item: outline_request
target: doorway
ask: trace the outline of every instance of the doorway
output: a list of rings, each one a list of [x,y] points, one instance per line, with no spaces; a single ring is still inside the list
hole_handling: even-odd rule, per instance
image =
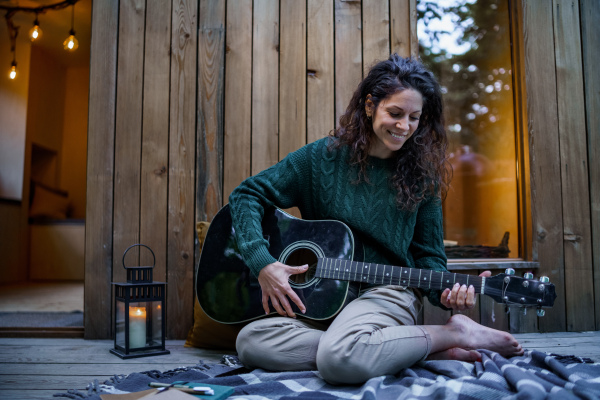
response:
[[[10,123],[3,128],[1,140],[3,147],[12,137],[13,153],[22,152],[22,157],[8,166],[13,175],[20,179],[17,196],[6,196],[0,192],[0,215],[7,217],[0,228],[0,247],[9,261],[0,268],[0,331],[3,336],[83,336],[84,239],[85,235],[87,136],[91,18],[92,0],[79,0],[73,5],[67,2],[63,8],[51,8],[61,0],[22,1],[3,3],[3,11],[12,13],[11,23],[19,28],[16,40],[12,41],[9,34],[0,36],[0,52],[7,53],[17,61],[17,75],[11,81],[7,75],[1,74],[0,103],[22,104],[10,116]],[[79,47],[73,51],[66,50],[62,44],[71,32],[75,32]],[[34,23],[38,22],[43,36],[33,41],[27,36]],[[41,8],[42,12],[36,13],[29,10]],[[10,56],[1,54],[0,62]]]

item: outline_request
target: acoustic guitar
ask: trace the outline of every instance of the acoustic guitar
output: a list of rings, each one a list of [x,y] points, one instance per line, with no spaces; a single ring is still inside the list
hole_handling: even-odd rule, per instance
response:
[[[553,306],[556,295],[554,286],[545,276],[537,280],[515,276],[513,269],[489,278],[470,275],[369,263],[362,261],[362,247],[349,227],[340,221],[330,220],[301,220],[277,208],[266,209],[262,222],[263,236],[268,241],[270,254],[284,264],[292,266],[309,265],[308,272],[290,277],[290,285],[305,305],[307,312],[302,316],[315,320],[326,320],[336,315],[345,305],[349,299],[348,289],[351,281],[373,284],[394,285],[426,289],[439,289],[452,288],[455,283],[473,285],[476,292],[491,297],[497,302],[510,306],[536,307],[540,316],[543,308]],[[258,281],[245,264],[236,242],[229,206],[225,205],[218,213],[210,225],[205,239],[196,274],[196,295],[203,310],[211,318],[221,323],[230,324],[245,322],[266,316],[261,301],[261,289]],[[295,304],[290,302],[295,313],[300,313]]]

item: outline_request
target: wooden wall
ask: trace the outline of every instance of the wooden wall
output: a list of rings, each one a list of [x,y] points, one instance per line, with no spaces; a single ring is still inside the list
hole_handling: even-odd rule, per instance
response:
[[[174,0],[170,2],[110,0],[93,2],[89,131],[86,245],[85,338],[111,338],[112,283],[125,281],[121,257],[128,245],[141,242],[151,247],[156,255],[155,280],[167,282],[167,337],[184,339],[191,325],[194,296],[193,277],[197,255],[194,236],[195,221],[211,220],[231,192],[243,179],[281,160],[287,153],[328,134],[370,62],[388,57],[391,50],[405,56],[417,53],[414,47],[416,10],[414,0],[383,0],[364,8],[360,1],[324,0]],[[128,266],[151,262],[144,251],[126,256]]]
[[[85,337],[90,338],[111,338],[112,282],[126,280],[120,259],[127,246],[136,243],[148,244],[156,254],[155,280],[167,282],[167,337],[184,339],[191,324],[194,299],[193,275],[198,255],[194,233],[196,221],[211,220],[234,188],[245,178],[273,164],[302,145],[328,135],[370,62],[396,52],[402,55],[416,55],[416,0],[347,1],[341,0],[178,0],[160,2],[139,0],[106,0],[93,2],[86,233]],[[534,313],[506,318],[501,307],[483,299],[471,315],[486,325],[515,330],[583,330],[600,328],[600,200],[597,171],[589,165],[598,165],[598,81],[591,71],[597,60],[598,24],[593,23],[599,7],[595,1],[557,0],[525,0],[513,2],[516,25],[516,57],[522,68],[519,85],[527,95],[518,122],[525,127],[520,146],[523,155],[529,151],[531,172],[520,181],[527,185],[520,213],[532,213],[531,257],[558,287],[557,306],[538,323]],[[128,256],[128,266],[150,262],[144,251]],[[425,313],[425,323],[443,323],[447,313]]]
[[[529,140],[531,172],[531,196],[533,215],[533,258],[539,260],[541,269],[556,284],[558,297],[554,309],[538,322],[541,331],[580,331],[600,329],[600,224],[599,153],[600,147],[599,120],[600,104],[598,94],[600,90],[598,75],[592,71],[599,61],[598,50],[600,29],[596,21],[600,14],[600,3],[593,0],[566,0],[538,1],[523,1],[522,9]]]

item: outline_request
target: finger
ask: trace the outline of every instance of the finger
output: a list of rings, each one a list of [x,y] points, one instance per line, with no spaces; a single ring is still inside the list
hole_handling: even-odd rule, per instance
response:
[[[308,264],[305,264],[305,265],[293,267],[289,267],[289,273],[292,274],[300,274],[306,272],[308,268]]]
[[[457,303],[457,299],[460,288],[460,284],[458,283],[456,283],[453,287],[449,297],[449,301],[453,308],[455,308]]]
[[[277,312],[279,314],[283,316],[287,316],[286,312],[284,311],[279,302],[277,298],[273,295],[270,296],[271,303]]]
[[[456,306],[458,310],[464,310],[466,307],[467,287],[466,285],[461,285],[457,293],[456,300]]]
[[[268,302],[269,297],[263,292],[262,297],[262,301],[263,309],[265,310],[265,314],[267,314],[267,316],[270,312],[270,310]]]
[[[492,275],[491,271],[487,270],[478,275],[481,277],[490,277]]]
[[[290,304],[285,295],[282,295],[279,299],[279,301],[285,311],[286,315],[290,317],[295,318],[296,316],[292,309]]]
[[[445,289],[442,293],[440,298],[440,302],[446,307],[449,307],[449,297],[451,292],[450,289]]]
[[[471,309],[475,307],[476,301],[475,290],[473,285],[469,285],[467,292],[466,301],[466,307],[467,309]]]
[[[295,291],[291,290],[288,292],[288,296],[292,301],[292,302],[296,304],[296,305],[303,314],[306,313],[306,308],[299,297],[298,296]]]

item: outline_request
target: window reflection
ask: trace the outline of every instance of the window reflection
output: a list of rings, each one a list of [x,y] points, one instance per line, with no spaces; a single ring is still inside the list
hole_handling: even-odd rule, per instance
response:
[[[421,59],[437,76],[442,87],[446,116],[446,126],[449,138],[450,162],[453,168],[453,178],[448,195],[444,203],[444,231],[449,244],[458,244],[457,248],[446,247],[449,258],[518,257],[517,174],[510,36],[508,0],[417,0],[418,20],[417,25]],[[509,251],[493,251],[508,239]]]

